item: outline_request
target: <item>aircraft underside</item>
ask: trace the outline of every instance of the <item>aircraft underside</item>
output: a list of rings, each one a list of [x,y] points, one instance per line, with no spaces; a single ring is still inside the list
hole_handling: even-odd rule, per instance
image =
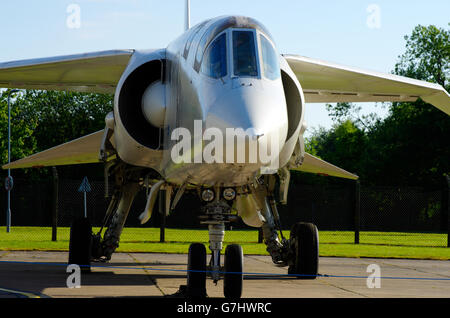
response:
[[[236,197],[252,194],[262,208],[257,211],[260,222],[265,243],[275,265],[288,267],[288,273],[298,278],[315,279],[318,273],[318,233],[315,225],[307,223],[298,223],[293,226],[288,239],[283,234],[274,193],[277,175],[263,175],[247,186],[249,193],[233,192],[237,189],[218,187],[204,189],[181,186],[169,196],[169,204],[165,205],[172,208],[181,195],[186,191],[196,191],[202,204],[198,216],[199,223],[208,228],[209,238],[210,259],[207,263],[207,254],[205,245],[201,242],[191,244],[188,255],[187,276],[186,288],[181,289],[185,297],[206,297],[206,280],[209,276],[216,284],[220,279],[224,280],[224,297],[237,298],[241,297],[243,286],[243,255],[242,246],[235,244],[228,245],[223,252],[223,245],[226,225],[238,221],[240,217],[235,210]],[[149,170],[128,165],[118,160],[110,164],[109,171],[114,183],[112,196],[101,227],[98,233],[93,233],[87,218],[76,219],[72,225],[69,252],[69,263],[80,265],[84,271],[90,272],[90,262],[108,262],[119,245],[120,237],[134,199],[137,193],[148,186],[147,180],[153,176]],[[220,255],[224,252],[224,264],[222,264]],[[155,201],[150,193],[148,199]],[[157,183],[152,186],[162,188]]]

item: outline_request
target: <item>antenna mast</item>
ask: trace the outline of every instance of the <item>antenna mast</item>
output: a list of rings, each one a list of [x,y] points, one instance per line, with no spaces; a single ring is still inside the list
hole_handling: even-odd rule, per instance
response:
[[[190,26],[190,0],[186,0],[185,15],[185,31],[189,30]]]

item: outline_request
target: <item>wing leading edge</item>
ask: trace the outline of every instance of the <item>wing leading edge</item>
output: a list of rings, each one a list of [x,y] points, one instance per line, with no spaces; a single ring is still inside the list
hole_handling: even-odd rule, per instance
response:
[[[104,132],[103,130],[102,130],[74,140],[24,158],[2,166],[3,169],[8,169],[27,168],[75,164],[96,163],[100,162],[99,157],[99,152]]]
[[[341,65],[297,55],[283,55],[292,69],[302,86],[306,103],[362,102],[415,101],[419,98],[450,115],[450,96],[442,86],[436,84],[400,76],[369,71]]]
[[[114,93],[116,85],[135,50],[110,50],[104,51],[71,55],[54,57],[42,58],[0,63],[0,88],[7,88],[30,89],[55,90],[64,90],[81,92],[102,93]]]
[[[450,95],[441,85],[390,74],[386,74],[349,67],[297,55],[283,55],[301,84],[305,98],[305,102],[310,103],[362,102],[415,101],[419,98],[450,115]],[[356,180],[358,176],[306,153],[302,165],[291,170],[313,173]]]
[[[290,170],[298,171],[317,174],[342,178],[356,180],[360,178],[356,175],[336,166],[314,156],[306,152],[302,165],[295,168],[291,168]]]

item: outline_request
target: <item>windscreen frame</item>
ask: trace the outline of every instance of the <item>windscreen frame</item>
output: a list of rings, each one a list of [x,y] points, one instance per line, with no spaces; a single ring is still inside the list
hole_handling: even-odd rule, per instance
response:
[[[230,45],[229,52],[230,50],[231,78],[254,78],[261,79],[261,73],[260,57],[261,59],[257,30],[252,28],[230,28],[229,30],[230,34],[229,39]],[[235,75],[235,68],[234,45],[234,31],[240,31],[249,32],[253,33],[253,39],[255,51],[256,56],[255,57],[256,69],[257,75]]]
[[[218,80],[222,78],[226,77],[230,75],[230,64],[232,61],[230,58],[230,41],[229,43],[230,34],[228,30],[224,30],[211,40],[207,46],[202,56],[199,68],[199,73],[212,79]],[[218,40],[221,36],[225,36],[225,55],[226,69],[226,73],[224,76],[218,77],[214,77],[210,76],[203,71],[203,69],[205,61],[205,57],[209,52],[216,40]]]
[[[273,40],[268,36],[262,32],[258,31],[257,33],[258,39],[258,47],[260,51],[260,56],[259,54],[261,69],[261,74],[263,78],[271,81],[275,81],[281,78],[281,67],[279,59],[280,57],[279,53]],[[273,78],[271,78],[266,75],[265,64],[266,64],[264,60],[263,47],[262,38],[264,38],[268,43],[271,47],[276,59],[277,59],[277,63],[279,72],[277,77]]]

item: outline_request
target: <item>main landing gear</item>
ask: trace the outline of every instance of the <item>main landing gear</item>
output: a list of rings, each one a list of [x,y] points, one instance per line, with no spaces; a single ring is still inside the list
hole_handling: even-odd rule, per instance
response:
[[[289,265],[288,274],[293,275],[300,279],[314,279],[318,276],[319,254],[319,240],[317,227],[313,224],[309,223],[297,223],[291,228],[289,244],[291,253]]]
[[[70,232],[69,255],[69,264],[75,264],[79,265],[82,272],[90,272],[91,251],[92,241],[92,228],[88,219],[86,218],[78,218],[73,221]]]
[[[100,231],[96,234],[92,233],[92,228],[87,218],[77,218],[73,221],[70,232],[69,255],[68,264],[78,264],[83,272],[90,272],[90,266],[91,262],[104,262],[110,260],[113,253],[119,245],[120,237],[129,212],[134,199],[140,188],[139,179],[141,172],[138,170],[128,168],[125,164],[117,164],[111,168],[115,179],[113,194],[102,224]],[[102,239],[101,231],[106,228]]]
[[[288,274],[300,279],[314,279],[318,276],[319,253],[319,240],[317,227],[310,223],[296,223],[291,229],[289,239],[284,237],[273,193],[273,176],[258,179],[257,184],[249,186],[245,191],[237,193],[231,188],[222,189],[218,187],[213,190],[207,189],[200,194],[204,203],[200,223],[208,225],[210,258],[207,264],[207,254],[205,246],[200,243],[195,243],[190,246],[188,257],[187,285],[180,289],[180,294],[189,297],[207,297],[206,286],[206,280],[208,276],[217,284],[219,280],[223,279],[223,295],[228,298],[240,298],[243,293],[243,278],[244,266],[242,246],[235,244],[227,245],[223,257],[221,257],[225,233],[225,225],[238,220],[239,216],[231,213],[232,206],[239,199],[238,195],[242,195],[251,201],[245,201],[247,209],[241,219],[251,221],[258,219],[261,223],[252,223],[262,228],[263,235],[265,244],[274,264],[288,267]],[[91,226],[86,218],[76,219],[71,228],[69,254],[69,264],[78,264],[83,272],[90,272],[90,261],[109,261],[113,253],[119,245],[119,240],[132,203],[141,186],[139,176],[142,173],[138,170],[129,169],[124,165],[117,165],[114,169],[115,182],[114,193],[104,219],[103,225],[97,234],[93,234]],[[107,228],[102,238],[101,233],[103,228]]]

